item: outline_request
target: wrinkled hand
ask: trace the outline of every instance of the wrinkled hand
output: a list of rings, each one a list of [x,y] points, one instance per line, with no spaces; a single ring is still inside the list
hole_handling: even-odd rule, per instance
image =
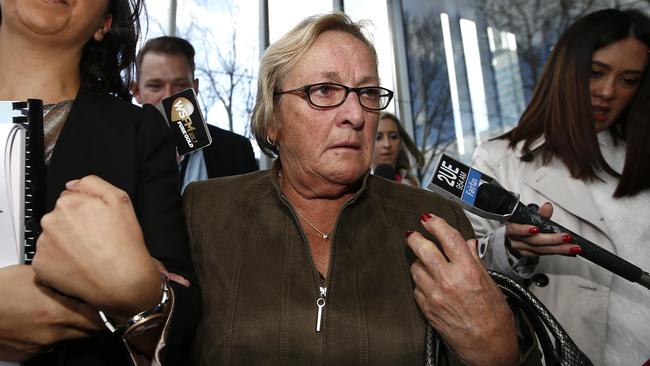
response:
[[[23,361],[59,341],[78,338],[88,337],[90,332],[103,328],[95,309],[88,305],[37,284],[33,270],[30,266],[22,265],[0,268],[0,299],[0,360],[9,361]]]
[[[146,249],[142,233],[128,195],[123,191],[95,176],[89,176],[79,180],[68,182],[53,211],[44,216],[41,222],[43,230],[37,243],[37,251],[32,264],[38,281],[65,294],[82,299],[96,308],[105,311],[113,321],[121,322],[142,311],[153,307],[161,298],[161,280],[155,263]]]
[[[411,270],[415,284],[415,299],[424,314],[448,346],[466,363],[472,365],[512,365],[518,361],[518,344],[513,316],[501,292],[481,265],[476,249],[476,240],[465,241],[459,232],[450,226],[441,218],[424,213],[421,218],[425,228],[439,240],[449,260],[443,254],[434,244],[417,232],[412,233],[406,241],[418,258],[412,265]]]
[[[569,255],[574,255],[579,254],[581,248],[575,244],[570,244],[572,237],[565,233],[540,233],[539,229],[535,226],[522,224],[508,223],[506,226],[506,234],[510,242],[510,250],[515,253],[521,256],[534,257],[540,255],[550,255],[554,254]],[[539,208],[538,213],[545,218],[550,219],[553,212],[553,207],[551,203],[547,202]]]

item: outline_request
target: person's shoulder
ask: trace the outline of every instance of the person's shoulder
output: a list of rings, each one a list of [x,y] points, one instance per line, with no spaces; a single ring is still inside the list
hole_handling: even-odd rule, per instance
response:
[[[189,185],[184,194],[184,199],[189,199],[190,196],[193,201],[208,203],[206,207],[215,208],[228,206],[234,204],[239,204],[248,201],[258,200],[268,196],[272,192],[272,188],[269,170],[263,170],[240,175],[215,178],[194,182]]]
[[[161,113],[152,105],[146,104],[141,107],[130,102],[106,93],[100,93],[81,87],[75,99],[70,115],[70,118],[90,123],[97,128],[115,131],[125,134],[133,133],[159,136],[170,135],[168,125]]]
[[[375,177],[371,175],[369,181],[369,191],[370,199],[381,202],[381,205],[398,220],[405,220],[412,223],[417,222],[417,218],[424,213],[429,213],[434,214],[440,217],[460,231],[465,238],[470,238],[475,236],[468,221],[461,207],[457,204],[429,190],[418,188],[388,180],[381,177]]]
[[[223,129],[213,125],[208,124],[208,129],[213,139],[219,140],[220,141],[224,141],[232,143],[245,144],[250,144],[250,140],[247,138],[234,132]]]
[[[245,174],[223,177],[214,178],[191,183],[191,185],[196,192],[207,193],[215,193],[220,192],[219,195],[227,196],[238,195],[246,195],[251,194],[258,190],[260,186],[270,186],[271,184],[269,170],[262,170]]]
[[[384,203],[392,208],[419,213],[426,212],[433,207],[452,210],[458,207],[449,201],[436,194],[431,191],[406,184],[399,183],[371,175],[368,184],[369,194],[381,199]]]
[[[512,154],[513,150],[510,146],[510,142],[509,139],[503,136],[497,136],[487,140],[483,142],[476,148],[475,155],[484,152],[489,154],[493,156],[502,156]]]
[[[482,164],[497,165],[505,162],[518,160],[521,156],[520,152],[520,146],[510,147],[510,140],[506,137],[502,136],[498,136],[487,140],[482,143],[475,149],[472,160],[472,166]]]
[[[142,108],[129,102],[107,93],[103,93],[95,92],[85,88],[81,88],[78,93],[77,100],[82,106],[96,113],[107,114],[111,115],[118,114],[138,115],[142,112]]]

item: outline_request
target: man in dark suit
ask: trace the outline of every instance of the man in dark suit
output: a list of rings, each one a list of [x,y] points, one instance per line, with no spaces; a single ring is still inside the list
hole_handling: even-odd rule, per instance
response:
[[[140,50],[136,62],[136,68],[137,76],[132,91],[138,103],[143,104],[147,103],[156,104],[164,98],[191,87],[198,93],[199,80],[194,77],[195,66],[194,59],[195,51],[193,47],[187,40],[176,37],[163,36],[148,41]],[[181,178],[181,193],[190,182],[205,179],[247,173],[258,169],[250,141],[244,137],[208,124],[212,140],[211,145],[203,149],[186,155],[180,159],[179,166]]]

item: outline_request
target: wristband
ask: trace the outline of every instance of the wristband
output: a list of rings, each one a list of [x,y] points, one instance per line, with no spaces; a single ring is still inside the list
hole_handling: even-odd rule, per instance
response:
[[[123,334],[130,331],[133,328],[137,326],[138,328],[142,325],[151,321],[155,320],[155,325],[160,324],[159,319],[164,319],[164,315],[170,298],[170,291],[168,283],[168,279],[165,275],[160,274],[162,281],[162,297],[159,303],[151,309],[140,312],[127,320],[126,323],[119,325],[115,325],[111,322],[103,311],[99,310],[98,312],[101,319],[104,324],[109,331],[114,334]],[[144,328],[149,329],[154,326],[153,324]]]

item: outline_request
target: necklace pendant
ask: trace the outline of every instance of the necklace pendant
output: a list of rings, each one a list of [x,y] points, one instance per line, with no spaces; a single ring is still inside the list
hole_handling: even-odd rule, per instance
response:
[[[324,234],[323,232],[322,237],[324,240],[328,240],[329,238],[329,234],[325,233]]]

